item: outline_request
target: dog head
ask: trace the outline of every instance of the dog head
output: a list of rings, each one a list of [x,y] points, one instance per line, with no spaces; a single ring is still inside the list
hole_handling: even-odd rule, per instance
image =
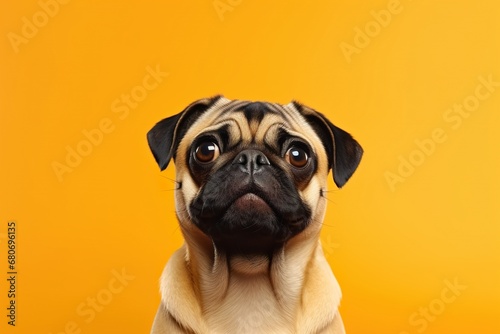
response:
[[[338,187],[342,187],[354,173],[361,159],[363,149],[348,133],[335,126],[320,113],[296,102],[285,105],[271,103],[229,100],[221,96],[195,101],[181,112],[157,123],[148,133],[148,143],[162,171],[167,167],[171,158],[175,161],[177,181],[179,185],[176,194],[176,212],[185,238],[196,235],[226,254],[267,254],[280,248],[298,235],[318,235],[326,206],[323,193],[326,189],[328,172],[332,168],[334,181]]]

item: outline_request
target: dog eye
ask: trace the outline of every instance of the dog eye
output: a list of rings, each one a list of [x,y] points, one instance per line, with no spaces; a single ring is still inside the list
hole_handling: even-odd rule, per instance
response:
[[[285,155],[285,158],[287,162],[288,162],[295,167],[301,168],[307,165],[309,158],[307,152],[301,148],[295,146],[291,146],[293,147],[289,148]]]
[[[219,147],[215,143],[211,142],[202,142],[196,149],[194,155],[197,161],[203,163],[208,163],[213,161],[219,157],[220,153]]]

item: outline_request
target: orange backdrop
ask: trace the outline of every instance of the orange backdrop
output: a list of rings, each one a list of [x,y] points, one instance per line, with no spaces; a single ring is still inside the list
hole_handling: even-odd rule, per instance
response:
[[[286,103],[294,98],[328,115],[334,123],[352,133],[365,148],[365,156],[353,179],[339,192],[330,181],[329,206],[322,236],[325,252],[345,293],[341,308],[348,334],[500,333],[499,311],[500,293],[500,216],[495,203],[499,199],[500,83],[500,5],[495,0],[277,1],[217,0],[192,1],[28,0],[3,2],[0,6],[0,267],[0,333],[148,333],[159,301],[158,279],[169,256],[182,244],[173,208],[173,167],[161,174],[148,149],[145,134],[156,121],[181,110],[194,99],[221,93],[230,98],[265,100]],[[8,259],[8,222],[15,222],[16,258],[14,280],[15,297],[7,297],[11,289]],[[16,303],[16,326],[8,325],[11,301]]]

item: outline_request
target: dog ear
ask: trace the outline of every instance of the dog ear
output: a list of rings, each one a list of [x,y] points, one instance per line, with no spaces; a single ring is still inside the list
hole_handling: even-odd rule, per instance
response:
[[[156,161],[162,171],[167,167],[171,159],[175,159],[177,147],[179,143],[184,136],[188,128],[207,110],[223,96],[219,95],[211,98],[201,99],[194,102],[185,108],[182,112],[162,120],[155,125],[147,134],[148,143]]]
[[[327,154],[329,166],[332,169],[334,181],[339,188],[345,185],[359,165],[363,152],[362,148],[356,140],[348,133],[332,124],[324,115],[293,100],[294,107],[302,114],[318,135],[322,142]]]

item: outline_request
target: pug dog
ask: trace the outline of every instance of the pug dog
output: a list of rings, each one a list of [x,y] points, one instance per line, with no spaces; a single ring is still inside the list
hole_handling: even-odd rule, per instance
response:
[[[322,114],[295,101],[285,105],[273,103],[230,100],[221,95],[196,101],[179,113],[158,122],[147,134],[149,146],[161,170],[166,168],[172,158],[175,162],[177,187],[175,193],[176,214],[185,243],[168,261],[160,280],[161,302],[151,329],[152,334],[259,333],[346,333],[338,309],[341,297],[341,290],[325,258],[319,238],[326,207],[327,176],[331,168],[335,184],[340,188],[348,181],[360,162],[364,150],[352,136],[334,125]]]

